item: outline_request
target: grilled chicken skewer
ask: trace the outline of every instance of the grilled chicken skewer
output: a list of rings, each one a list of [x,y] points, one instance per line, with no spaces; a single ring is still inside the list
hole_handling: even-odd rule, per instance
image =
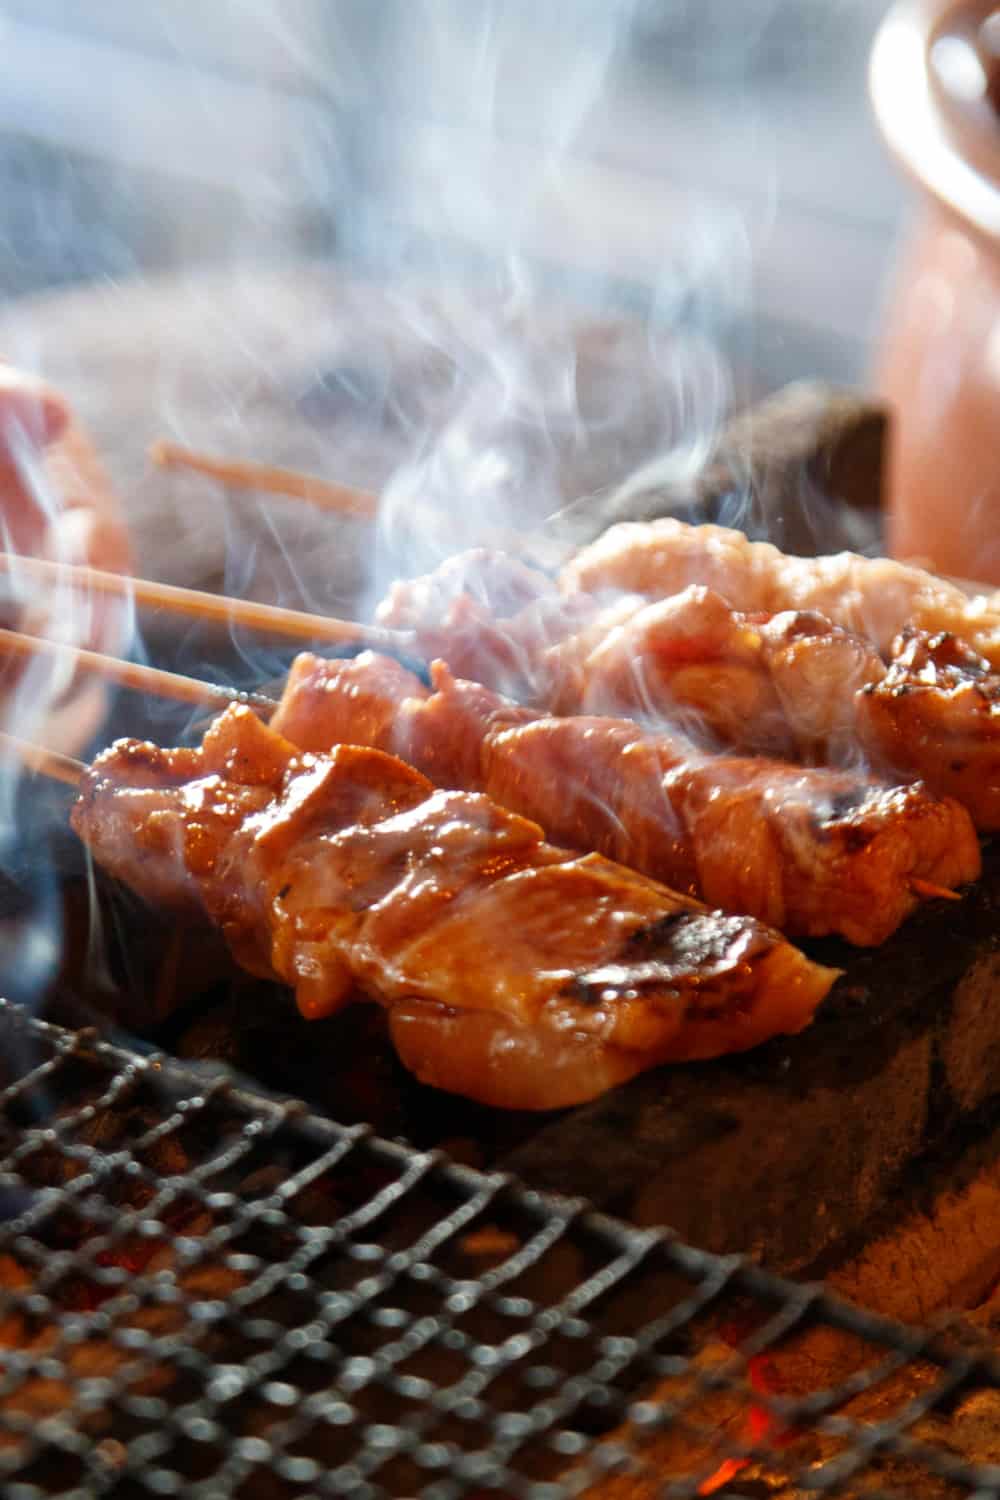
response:
[[[886,667],[870,642],[811,611],[785,611],[774,616],[750,615],[733,610],[719,594],[695,584],[673,597],[650,603],[630,599],[613,610],[601,612],[592,625],[548,650],[543,665],[552,685],[548,696],[552,711],[622,713],[653,721],[681,721],[728,747],[817,763],[857,762],[858,739],[854,699],[859,689],[884,677]]]
[[[305,754],[243,707],[234,704],[217,719],[198,749],[165,750],[130,740],[113,746],[84,774],[72,824],[103,865],[153,903],[207,915],[219,925],[237,960],[252,972],[289,983],[306,1017],[328,1016],[362,990],[387,1008],[391,1035],[404,1063],[428,1083],[500,1107],[548,1110],[580,1102],[663,1061],[718,1056],[806,1026],[836,977],[750,917],[723,916],[595,854],[579,857],[545,843],[540,827],[476,793],[436,791],[420,772],[379,750],[343,745],[324,755]]]
[[[1000,830],[1000,678],[985,660],[953,636],[908,628],[890,644],[888,668],[872,642],[813,611],[787,610],[775,615],[742,613],[701,584],[654,603],[631,595],[603,608],[580,595],[559,606],[547,581],[513,560],[480,553],[452,559],[434,575],[395,585],[380,612],[382,619],[407,627],[425,652],[439,651],[454,669],[491,684],[513,683],[515,693],[559,713],[627,714],[649,724],[680,724],[702,742],[815,763],[856,765],[864,759],[885,776],[920,776],[933,790],[961,800],[982,832]]]
[[[814,613],[787,611],[772,617],[737,613],[718,593],[697,584],[656,603],[631,595],[609,605],[582,598],[568,600],[540,591],[514,614],[489,613],[510,606],[506,589],[490,588],[487,601],[473,593],[452,592],[459,569],[444,566],[437,575],[394,585],[379,615],[409,628],[425,656],[445,659],[453,671],[560,714],[591,713],[626,715],[653,722],[683,722],[694,734],[738,749],[813,760],[836,760],[843,750],[857,750],[852,695],[862,686],[883,676],[886,668],[871,643]],[[492,557],[488,563],[495,580],[502,561]],[[438,584],[444,597],[433,607]]]
[[[888,666],[865,638],[812,611],[785,611],[774,616],[741,614],[703,586],[693,586],[668,599],[641,606],[608,631],[587,630],[550,649],[544,666],[554,687],[551,706],[555,712],[627,713],[644,720],[681,722],[727,747],[818,764],[857,766],[862,760],[886,778],[918,777],[934,791],[961,801],[982,833],[1000,831],[1000,674],[954,635],[907,628],[891,643]]]
[[[731,912],[747,912],[793,935],[840,934],[858,945],[878,944],[919,904],[922,882],[948,890],[978,878],[982,864],[971,818],[957,802],[931,794],[921,783],[890,786],[854,771],[795,767],[772,759],[704,756],[677,734],[649,733],[626,719],[541,716],[474,683],[456,680],[441,662],[432,667],[433,690],[392,659],[366,653],[350,662],[299,655],[272,725],[290,741],[316,751],[343,742],[364,743],[402,756],[440,785],[483,790],[502,804],[543,824],[551,837],[578,848],[593,849]]]
[[[640,610],[627,624],[600,641],[584,664],[583,707],[673,717],[694,712],[720,742],[733,747],[802,760],[808,764],[857,765],[863,760],[885,777],[919,777],[933,791],[960,801],[981,833],[1000,831],[1000,678],[987,661],[953,635],[908,627],[891,644],[888,668],[868,640],[809,611],[787,611],[767,618],[742,615],[700,586]]]
[[[707,712],[709,727],[723,739],[787,754],[800,754],[803,731],[814,740],[808,756],[830,754],[822,742],[843,743],[843,724],[857,710],[867,750],[891,771],[919,774],[938,790],[959,795],[984,831],[1000,826],[1000,770],[992,703],[997,695],[983,677],[988,662],[974,667],[975,692],[955,693],[954,666],[950,667],[946,701],[938,705],[929,693],[943,688],[943,676],[928,686],[925,665],[919,694],[904,695],[905,663],[881,685],[865,688],[873,701],[848,706],[836,680],[840,674],[850,686],[879,674],[874,658],[858,637],[817,631],[815,617],[798,613],[773,622],[787,637],[774,643],[782,654],[781,713],[761,712],[759,672],[746,670],[745,652],[721,664],[722,650],[716,640],[711,668],[699,660],[706,630],[691,632],[677,599],[650,606],[633,631],[599,637],[591,651],[606,654],[600,669],[584,658],[594,700],[607,709],[609,692],[621,694],[621,664],[630,654],[642,663],[637,690],[655,703],[656,675],[665,672],[669,691]],[[406,625],[400,629],[382,628],[178,589],[116,574],[0,553],[0,573],[15,573],[31,583],[133,599],[137,605],[174,611],[191,618],[231,622],[281,637],[334,644],[366,642],[376,649],[444,655],[455,672],[489,682],[538,678],[536,647],[564,657],[567,632],[593,629],[594,604],[583,596],[560,598],[544,574],[497,554],[469,554],[453,559],[430,578],[395,585],[381,612],[384,621]],[[920,702],[919,720],[932,713],[939,731],[961,706],[961,732],[935,740],[909,721]],[[791,711],[800,717],[793,734],[783,720]],[[773,687],[765,684],[764,705],[774,705]],[[666,650],[673,633],[680,638]],[[744,625],[735,634],[745,641]]]
[[[950,894],[950,887],[977,878],[981,859],[968,816],[958,804],[933,797],[921,785],[891,787],[854,774],[816,769],[805,771],[770,761],[703,757],[677,735],[644,736],[635,723],[595,718],[548,719],[469,682],[456,682],[442,664],[435,665],[433,694],[398,662],[368,654],[352,664],[300,657],[281,706],[262,694],[246,695],[144,666],[0,630],[0,646],[17,655],[72,657],[84,668],[136,689],[214,707],[227,698],[252,704],[305,747],[327,749],[342,740],[402,751],[442,785],[485,789],[511,807],[544,823],[551,834],[578,848],[598,850],[733,910],[749,909],[765,919],[811,935],[838,932],[859,943],[875,943],[888,936],[920,900]],[[898,699],[892,695],[886,704],[890,720]],[[725,842],[726,827],[738,843]]]

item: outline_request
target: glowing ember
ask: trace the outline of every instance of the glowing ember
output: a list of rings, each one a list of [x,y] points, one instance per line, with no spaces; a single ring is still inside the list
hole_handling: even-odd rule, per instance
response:
[[[745,1422],[743,1436],[748,1443],[758,1445],[767,1442],[775,1448],[788,1444],[792,1434],[785,1429],[767,1407],[750,1402]],[[752,1388],[765,1395],[780,1394],[781,1383],[771,1359],[763,1354],[749,1359],[747,1369],[748,1381]],[[746,1457],[726,1459],[699,1487],[698,1494],[705,1496],[717,1493],[751,1461]]]

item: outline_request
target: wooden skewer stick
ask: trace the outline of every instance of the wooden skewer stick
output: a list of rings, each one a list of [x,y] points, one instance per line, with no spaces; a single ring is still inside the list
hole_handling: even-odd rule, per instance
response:
[[[369,520],[378,513],[378,497],[371,493],[299,472],[252,462],[220,458],[194,451],[162,439],[150,448],[149,457],[156,466],[170,470],[182,469],[197,472],[235,487],[305,500],[317,508]]]
[[[935,899],[944,899],[952,901],[958,901],[962,899],[961,893],[941,886],[918,877],[911,877],[910,884],[912,891],[922,899],[930,900]]]
[[[84,763],[61,753],[5,733],[0,732],[0,746],[5,746],[15,753],[25,766],[49,777],[74,787],[78,786],[83,775],[87,768]]]
[[[279,495],[303,501],[316,509],[361,520],[373,521],[377,515],[380,499],[372,493],[296,471],[207,455],[161,439],[149,449],[149,458],[156,466],[170,470],[181,469],[202,474],[238,489]],[[533,538],[530,560],[540,563],[547,549],[549,562],[554,566],[565,559],[566,549],[556,538],[546,544],[546,522],[526,532],[498,525],[477,527],[477,544],[509,552],[518,557],[525,555],[526,543]],[[558,512],[561,517],[586,502],[582,499]]]
[[[195,704],[222,708],[233,702],[244,702],[268,717],[276,707],[276,701],[266,695],[229,688],[67,644],[0,628],[0,651],[20,656],[66,658],[82,669],[103,677],[131,690]]]
[[[363,642],[376,649],[415,651],[413,634],[301,611],[236,599],[91,568],[0,552],[0,574],[35,580],[55,586],[68,583],[87,591],[133,600],[139,607],[165,610],[207,623],[237,625],[286,638],[338,644]]]

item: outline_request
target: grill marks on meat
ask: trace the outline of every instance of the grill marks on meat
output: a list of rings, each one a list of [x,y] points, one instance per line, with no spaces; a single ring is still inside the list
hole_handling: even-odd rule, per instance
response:
[[[977,826],[984,831],[1000,831],[1000,676],[991,669],[989,662],[948,632],[932,634],[910,628],[894,643],[892,664],[882,679],[865,688],[857,698],[857,716],[862,739],[873,759],[903,772],[917,773],[942,794],[957,798],[970,812]]]
[[[349,1001],[357,987],[388,1008],[391,1033],[404,1063],[429,1082],[503,1108],[550,1109],[580,1102],[651,1066],[672,1059],[715,1056],[806,1025],[835,978],[750,917],[725,917],[595,854],[580,857],[548,845],[537,825],[476,793],[436,790],[420,772],[378,749],[341,745],[328,754],[306,754],[236,705],[218,718],[198,750],[165,750],[124,740],[101,755],[85,778],[72,823],[102,864],[150,899],[187,911],[198,908],[219,924],[238,960],[256,974],[276,976],[293,987],[303,1014],[318,1018]]]
[[[851,772],[745,757],[702,756],[680,735],[646,732],[636,722],[596,717],[546,718],[512,703],[478,684],[458,680],[439,662],[432,667],[432,691],[396,663],[366,652],[352,661],[327,661],[305,654],[296,659],[273,727],[293,742],[313,751],[364,737],[373,746],[401,755],[437,782],[485,791],[498,802],[546,827],[549,836],[577,848],[594,850],[730,912],[747,912],[791,934],[819,935],[836,932],[861,945],[881,943],[919,903],[910,881],[915,878],[951,888],[977,879],[982,863],[974,828],[963,807],[916,784],[894,786]]]

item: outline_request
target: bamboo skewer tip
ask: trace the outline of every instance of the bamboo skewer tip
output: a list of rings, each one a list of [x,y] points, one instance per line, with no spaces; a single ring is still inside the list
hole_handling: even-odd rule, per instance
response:
[[[76,666],[134,691],[201,706],[221,708],[232,702],[241,702],[269,717],[276,707],[276,701],[266,694],[239,690],[76,646],[0,627],[0,650],[23,658],[44,656],[70,658]]]
[[[921,899],[926,900],[943,899],[953,901],[960,901],[962,897],[961,893],[918,877],[911,877],[910,882],[911,890]]]
[[[87,767],[85,763],[60,752],[0,731],[0,746],[9,749],[26,768],[75,788],[78,787]]]

